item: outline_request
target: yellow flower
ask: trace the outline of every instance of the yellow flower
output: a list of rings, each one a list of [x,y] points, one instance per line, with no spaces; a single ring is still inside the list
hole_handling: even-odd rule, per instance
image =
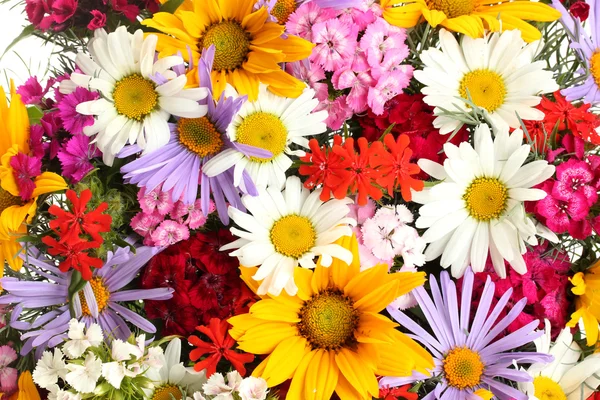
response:
[[[574,286],[570,291],[577,296],[575,301],[576,311],[571,315],[571,319],[567,324],[568,327],[575,327],[581,319],[583,322],[587,338],[587,345],[592,346],[596,345],[598,341],[599,329],[598,325],[600,320],[600,261],[597,261],[594,265],[584,272],[579,272],[569,279]]]
[[[27,232],[26,223],[30,222],[35,215],[37,208],[37,197],[43,194],[66,189],[67,185],[63,178],[54,173],[44,172],[34,179],[35,186],[30,200],[25,201],[20,197],[18,184],[15,178],[13,169],[10,164],[11,158],[19,153],[29,154],[30,125],[27,110],[11,81],[11,99],[9,107],[3,88],[0,87],[0,222],[0,262],[7,262],[13,270],[18,270],[22,265],[22,261],[17,255],[21,248],[18,238]],[[4,269],[0,268],[0,279]]]
[[[540,39],[541,35],[539,30],[523,20],[550,22],[560,18],[560,12],[545,4],[528,0],[381,0],[381,5],[383,9],[383,17],[391,24],[408,29],[418,24],[422,17],[433,27],[440,25],[451,31],[462,33],[475,38],[483,36],[485,29],[495,32],[502,30],[520,29],[524,41],[530,42]]]
[[[484,389],[480,389],[476,391],[475,390],[474,394],[484,400],[490,400],[494,397],[493,396],[492,392],[489,391]]]
[[[230,333],[238,342],[239,348],[249,353],[270,355],[254,370],[254,375],[265,379],[270,388],[291,378],[291,385],[287,396],[287,400],[314,399],[329,399],[335,391],[341,399],[370,399],[378,396],[378,383],[375,375],[396,376],[408,376],[415,370],[425,373],[434,366],[431,355],[406,335],[395,329],[397,324],[378,313],[397,297],[425,283],[425,273],[399,273],[389,274],[387,265],[381,264],[361,272],[356,237],[342,237],[337,243],[353,253],[353,262],[349,265],[336,258],[328,269],[319,262],[314,270],[296,268],[294,278],[298,287],[297,295],[266,296],[251,307],[249,313],[233,317],[229,321],[232,325]],[[242,268],[243,278],[256,293],[258,285],[251,277],[257,268]]]
[[[241,94],[248,95],[249,100],[257,100],[259,82],[266,84],[272,92],[282,96],[295,98],[301,94],[306,84],[282,70],[278,63],[297,61],[309,56],[314,45],[308,41],[292,35],[282,38],[285,27],[273,22],[267,22],[269,14],[265,6],[253,12],[253,7],[257,0],[186,0],[173,14],[162,12],[156,13],[153,17],[142,22],[146,26],[156,29],[160,31],[157,48],[160,58],[170,56],[180,52],[188,62],[191,54],[194,67],[188,74],[188,81],[197,85],[197,66],[202,50],[214,45],[215,49],[212,78],[214,96],[218,99],[228,82]]]
[[[18,382],[18,388],[17,392],[6,398],[6,400],[41,400],[39,393],[32,379],[32,375],[29,371],[25,371],[21,373]],[[4,394],[0,393],[0,399],[4,399],[3,395]]]

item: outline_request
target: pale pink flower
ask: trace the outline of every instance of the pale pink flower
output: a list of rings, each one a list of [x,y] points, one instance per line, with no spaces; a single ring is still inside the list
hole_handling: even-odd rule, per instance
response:
[[[187,205],[182,202],[176,202],[174,209],[170,214],[171,218],[175,219],[182,223],[186,224],[191,229],[196,229],[204,225],[207,220],[207,216],[202,213],[201,208],[201,202],[198,198],[193,204]],[[215,204],[211,199],[209,206],[209,214],[216,210]]]
[[[360,41],[360,47],[366,52],[369,65],[376,66],[380,64],[384,56],[389,50],[396,49],[401,49],[406,52],[405,59],[408,54],[408,48],[405,43],[406,37],[406,33],[404,29],[392,26],[382,18],[379,18],[367,27]]]
[[[286,71],[297,78],[305,82],[318,93],[325,93],[325,97],[327,97],[328,88],[327,87],[327,83],[320,83],[326,78],[325,73],[322,67],[305,59],[305,60],[289,63],[286,64]]]
[[[370,88],[368,96],[368,104],[371,108],[374,114],[379,115],[383,114],[385,104],[389,100],[401,93],[404,88],[408,86],[410,79],[410,77],[406,74],[396,71],[397,72],[388,73],[382,76],[377,83],[375,87]]]
[[[9,395],[17,389],[17,383],[18,371],[14,368],[9,367],[10,364],[17,360],[17,353],[13,348],[7,345],[0,346],[0,392],[7,396]]]
[[[352,8],[344,9],[338,18],[342,22],[357,27],[359,31],[364,30],[367,26],[375,21],[377,17],[374,12],[369,9],[362,10],[358,8]]]
[[[165,220],[159,225],[151,235],[152,239],[156,246],[169,246],[181,241],[189,239],[190,233],[188,227],[178,222],[170,220]]]
[[[394,73],[404,75],[409,82],[412,77],[414,69],[412,66],[403,64],[409,52],[408,48],[405,46],[401,48],[389,50],[385,55],[381,63],[372,67],[371,72],[372,77],[376,80],[378,80],[383,76],[390,73]]]
[[[328,117],[325,121],[326,125],[332,130],[336,130],[340,129],[343,123],[353,115],[352,111],[350,109],[347,105],[346,100],[346,95],[343,95],[333,100],[331,100],[328,98],[323,99],[319,98],[321,102],[317,107],[315,111],[326,109],[328,112]]]
[[[309,41],[312,41],[313,34],[312,29],[314,25],[325,21],[336,16],[336,11],[331,9],[322,9],[313,2],[308,2],[301,5],[295,12],[290,15],[286,24],[286,32],[292,35],[296,35]]]
[[[343,69],[333,74],[332,81],[337,89],[350,89],[350,92],[347,96],[346,101],[350,108],[355,113],[360,113],[367,110],[367,100],[369,88],[370,88],[374,81],[368,73],[364,72],[356,73],[350,69]]]
[[[330,19],[330,20],[313,25],[313,36],[312,40],[316,45],[313,50],[309,60],[322,66],[327,71],[333,71],[341,67],[347,62],[353,59],[357,43],[357,35],[358,31],[352,25],[343,23],[337,19]]]
[[[141,188],[138,194],[138,200],[141,208],[144,213],[149,214],[153,213],[155,209],[162,215],[166,215],[173,209],[174,205],[171,194],[168,192],[163,192],[160,186],[147,193],[146,192],[145,188]]]
[[[144,238],[152,234],[155,228],[163,221],[165,217],[161,215],[156,211],[152,212],[154,213],[149,214],[142,212],[136,214],[132,219],[130,225],[134,231]]]
[[[384,217],[380,217],[376,214],[374,217],[366,221],[362,227],[362,237],[364,245],[378,258],[384,260],[392,259],[402,251],[404,243],[410,235],[410,227],[403,225],[399,225],[397,219],[392,219]]]

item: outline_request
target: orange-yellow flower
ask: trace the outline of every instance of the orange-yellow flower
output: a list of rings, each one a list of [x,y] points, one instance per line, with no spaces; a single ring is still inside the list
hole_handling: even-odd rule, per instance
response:
[[[584,272],[579,272],[569,279],[574,286],[570,291],[577,296],[575,300],[576,310],[571,316],[571,320],[567,324],[568,327],[575,327],[580,320],[583,322],[586,334],[588,346],[595,346],[598,341],[600,316],[600,260],[590,268]]]

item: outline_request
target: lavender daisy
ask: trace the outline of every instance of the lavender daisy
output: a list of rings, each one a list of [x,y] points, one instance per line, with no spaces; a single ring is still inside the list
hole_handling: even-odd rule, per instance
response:
[[[562,13],[561,21],[571,37],[572,42],[571,47],[575,49],[586,66],[586,71],[583,71],[587,78],[581,85],[568,88],[561,91],[568,101],[583,99],[584,103],[595,104],[600,103],[600,0],[588,0],[584,1],[589,5],[589,16],[586,24],[587,30],[582,26],[581,21],[571,15],[559,0],[552,0],[552,6]]]
[[[227,148],[233,148],[249,156],[267,157],[272,156],[270,152],[229,141],[226,130],[234,116],[240,109],[246,97],[226,98],[224,93],[215,103],[211,90],[212,86],[210,77],[216,48],[212,47],[203,51],[198,70],[199,74],[200,86],[208,88],[209,96],[200,102],[208,104],[208,114],[200,118],[180,118],[176,124],[169,124],[171,131],[170,139],[167,145],[156,151],[145,154],[121,168],[126,181],[145,188],[148,193],[162,184],[162,191],[172,190],[172,198],[174,202],[180,200],[187,205],[193,204],[198,196],[198,189],[200,184],[201,211],[206,216],[209,212],[211,192],[220,218],[225,225],[229,223],[227,212],[228,202],[231,206],[244,210],[239,193],[254,195],[258,193],[248,173],[244,171],[239,186],[234,185],[234,167],[230,168],[217,176],[209,177],[202,172],[203,164]],[[122,157],[127,156],[138,150],[133,145],[118,156]]]
[[[146,332],[155,333],[156,329],[154,325],[128,308],[121,306],[119,302],[146,300],[167,300],[172,297],[173,289],[168,288],[121,290],[135,278],[140,270],[161,249],[157,247],[139,247],[134,255],[129,248],[118,248],[114,253],[109,252],[105,263],[102,268],[94,270],[94,276],[74,300],[73,305],[77,319],[85,323],[88,328],[93,322],[100,325],[106,337],[127,340],[132,333],[127,322]],[[34,274],[46,278],[46,281],[21,281],[15,278],[7,277],[0,280],[2,287],[8,294],[0,297],[0,305],[13,305],[14,309],[11,315],[10,326],[15,329],[28,332],[22,334],[21,339],[25,342],[21,353],[25,355],[35,348],[38,358],[45,348],[57,346],[66,339],[71,317],[67,299],[69,286],[71,279],[71,271],[63,273],[48,259],[35,250],[30,250],[29,254],[23,257],[27,268]],[[25,321],[36,318],[32,323]]]
[[[543,335],[543,331],[536,332],[537,320],[506,336],[501,336],[505,330],[519,315],[525,306],[527,299],[521,299],[503,318],[497,320],[511,297],[512,289],[508,290],[497,303],[495,307],[491,308],[495,285],[488,276],[476,313],[471,323],[470,316],[474,272],[469,268],[464,276],[460,304],[457,293],[456,286],[445,270],[441,275],[441,288],[433,276],[429,279],[433,300],[423,288],[417,288],[413,292],[434,334],[429,333],[401,311],[388,307],[388,311],[400,324],[413,333],[412,337],[423,344],[433,355],[435,366],[430,376],[414,372],[411,377],[385,377],[380,382],[380,386],[397,386],[435,377],[439,380],[437,388],[422,399],[465,400],[478,399],[474,393],[480,389],[489,390],[501,400],[528,400],[527,395],[512,387],[495,379],[500,378],[517,382],[529,382],[533,379],[523,370],[509,368],[514,363],[547,363],[552,361],[553,357],[547,354],[532,352],[510,352],[514,349],[529,343]]]

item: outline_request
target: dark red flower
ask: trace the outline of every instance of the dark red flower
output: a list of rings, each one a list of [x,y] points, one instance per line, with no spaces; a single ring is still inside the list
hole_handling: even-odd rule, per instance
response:
[[[50,236],[46,236],[42,238],[42,242],[48,246],[48,254],[55,256],[60,256],[65,258],[59,265],[59,269],[64,272],[74,269],[80,272],[84,280],[90,280],[92,277],[91,267],[96,268],[100,268],[104,265],[101,259],[89,256],[86,250],[100,247],[101,242],[89,242],[78,238],[60,242]]]
[[[99,29],[104,27],[106,23],[106,15],[98,10],[93,10],[89,12],[93,16],[92,20],[88,23],[87,28],[91,30]]]
[[[52,13],[53,19],[56,24],[62,25],[74,15],[77,10],[78,4],[78,0],[53,0],[52,5]]]
[[[186,273],[187,258],[182,254],[176,254],[172,255],[166,254],[159,257],[154,257],[148,264],[144,271],[142,278],[142,287],[146,289],[160,288],[162,287],[173,288],[176,292],[183,290],[182,286],[185,279]]]
[[[129,4],[127,0],[111,0],[112,7],[116,12],[123,13],[127,19],[134,23],[136,22],[136,19],[140,12],[139,7],[135,5]]]
[[[588,5],[585,1],[579,1],[573,4],[572,4],[569,10],[574,17],[578,18],[583,22],[587,20],[589,16],[590,7],[589,3]]]
[[[34,179],[41,174],[41,160],[36,157],[31,157],[20,152],[10,159],[10,165],[13,170],[13,176],[18,186],[20,198],[24,201],[28,201],[32,198],[35,187],[36,187]]]
[[[231,242],[235,239],[228,229],[221,229],[217,232],[210,232],[210,234],[196,233],[189,241],[190,246],[189,249],[191,256],[199,262],[195,265],[203,271],[215,274],[225,274],[237,269],[239,265],[237,258],[229,256],[228,252],[224,252],[219,250],[222,246]]]
[[[112,222],[112,216],[102,213],[108,209],[107,203],[103,202],[94,210],[86,212],[88,203],[92,196],[92,192],[88,189],[82,191],[79,198],[75,192],[71,190],[67,191],[66,196],[71,203],[71,212],[66,211],[56,205],[52,205],[49,210],[50,214],[54,215],[57,219],[50,221],[50,228],[61,231],[61,243],[71,238],[78,237],[80,234],[85,233],[90,235],[94,241],[102,241],[100,233],[110,231],[110,226]]]
[[[197,326],[197,330],[207,336],[212,343],[206,342],[194,335],[190,336],[188,340],[195,348],[190,353],[190,359],[194,361],[198,360],[207,353],[208,357],[195,364],[194,368],[197,372],[206,369],[206,376],[209,377],[216,372],[217,366],[222,357],[226,358],[239,373],[243,376],[247,373],[244,364],[254,361],[254,354],[240,353],[231,348],[237,343],[228,333],[229,323],[225,320],[220,320],[214,317],[210,322],[208,326]]]
[[[195,328],[201,322],[196,308],[192,306],[186,292],[191,286],[191,281],[180,281],[178,289],[173,293],[173,298],[167,301],[156,301],[148,300],[144,302],[144,305],[147,316],[151,319],[157,319],[162,320],[163,324],[161,332],[161,336],[177,335],[187,337]]]

